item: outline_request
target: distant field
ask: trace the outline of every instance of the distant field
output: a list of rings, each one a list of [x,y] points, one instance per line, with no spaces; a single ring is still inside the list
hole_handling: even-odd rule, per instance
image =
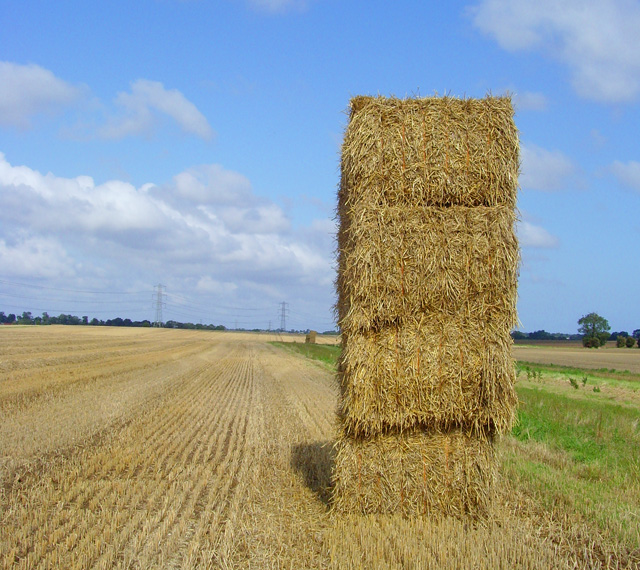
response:
[[[640,373],[640,351],[637,347],[631,348],[616,348],[614,343],[607,343],[607,346],[596,349],[586,349],[578,343],[564,344],[565,340],[551,344],[542,343],[530,344],[515,344],[513,348],[514,359],[543,364],[550,364],[591,369],[613,369],[619,371],[629,371],[635,373]]]
[[[334,366],[340,348],[329,345],[309,347],[300,336],[179,330],[90,327],[10,327],[0,327],[0,568],[184,568],[382,568],[437,569],[498,568],[638,568],[640,564],[640,458],[640,413],[635,374],[625,379],[571,376],[541,368],[520,366],[517,387],[521,403],[518,427],[497,444],[501,475],[490,519],[483,521],[375,516],[337,516],[329,508],[337,391]]]

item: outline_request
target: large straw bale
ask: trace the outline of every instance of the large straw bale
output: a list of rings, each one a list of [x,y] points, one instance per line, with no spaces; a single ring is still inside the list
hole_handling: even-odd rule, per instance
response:
[[[416,318],[405,318],[401,323],[354,334],[342,334],[343,348],[339,363],[340,396],[338,414],[344,430],[352,436],[364,437],[392,430],[403,430],[418,426],[436,430],[445,430],[455,426],[506,434],[514,424],[517,399],[514,388],[515,370],[511,352],[512,340],[503,323],[477,320],[463,313],[453,317],[437,312]]]
[[[338,238],[339,253],[337,287],[339,295],[337,306],[338,319],[343,332],[376,328],[396,321],[400,316],[436,312],[454,315],[462,311],[472,313],[479,319],[501,320],[502,327],[509,331],[516,323],[516,303],[519,251],[514,229],[515,215],[513,208],[504,206],[480,207],[407,207],[367,208],[363,206],[357,218],[353,219],[348,212],[341,212],[341,225]]]
[[[504,205],[515,207],[517,188],[518,158],[518,140],[510,97],[487,97],[483,99],[461,99],[450,97],[403,99],[363,96],[352,99],[349,125],[342,146],[342,180],[339,200],[343,209],[358,208],[359,204],[384,208],[390,206],[411,205],[446,206],[453,205],[482,206]]]
[[[495,482],[495,453],[491,439],[477,434],[467,434],[458,429],[447,433],[431,433],[419,431],[387,434],[363,440],[343,436],[338,440],[334,471],[333,507],[337,512],[374,513],[401,513],[408,516],[421,515],[484,516],[488,511]]]
[[[334,470],[334,509],[343,512],[470,515],[481,516],[488,511],[495,472],[493,437],[509,430],[514,420],[516,400],[509,331],[516,323],[516,294],[519,252],[515,231],[519,141],[509,97],[488,97],[482,100],[450,98],[401,99],[358,96],[351,101],[350,119],[342,148],[338,244],[337,313],[343,344],[338,373],[341,387],[338,413],[341,427]]]

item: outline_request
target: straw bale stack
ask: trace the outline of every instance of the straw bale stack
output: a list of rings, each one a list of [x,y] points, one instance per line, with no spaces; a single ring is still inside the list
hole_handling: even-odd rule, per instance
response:
[[[357,97],[351,100],[350,119],[342,147],[341,182],[338,198],[338,300],[336,308],[344,348],[339,362],[340,398],[338,414],[341,428],[335,472],[335,508],[367,512],[433,512],[482,512],[493,476],[492,436],[509,431],[514,420],[516,402],[510,331],[515,324],[519,252],[515,231],[519,145],[510,98],[458,99],[450,97],[402,100],[379,97]],[[370,482],[377,469],[389,474],[378,487]],[[459,485],[449,485],[446,498],[437,498],[441,484],[454,479]],[[411,474],[422,469],[431,474],[427,486]],[[438,445],[455,451],[443,465]]]

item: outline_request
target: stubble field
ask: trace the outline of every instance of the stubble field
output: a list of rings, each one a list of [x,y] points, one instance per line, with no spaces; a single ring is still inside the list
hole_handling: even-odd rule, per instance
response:
[[[541,364],[552,364],[570,367],[576,367],[595,370],[612,369],[618,371],[628,371],[640,375],[640,348],[617,348],[614,342],[608,342],[606,346],[596,349],[584,349],[579,342],[575,343],[569,342],[546,343],[533,344],[515,344],[513,351],[514,357],[519,360],[533,362]]]
[[[331,358],[316,362],[297,353],[298,345],[274,346],[268,336],[181,330],[80,327],[0,327],[0,563],[3,568],[556,568],[636,567],[639,562],[637,464],[625,476],[627,501],[609,519],[593,521],[588,506],[557,504],[557,497],[574,494],[575,488],[555,490],[549,503],[535,483],[549,474],[531,476],[522,465],[545,465],[572,473],[571,455],[530,435],[507,437],[498,444],[502,475],[489,521],[337,515],[330,510],[330,478],[337,392]],[[560,379],[549,379],[549,386],[576,399]],[[535,392],[543,383],[523,378],[524,389]],[[597,476],[585,472],[580,464],[577,479]],[[635,437],[637,425],[625,437]]]

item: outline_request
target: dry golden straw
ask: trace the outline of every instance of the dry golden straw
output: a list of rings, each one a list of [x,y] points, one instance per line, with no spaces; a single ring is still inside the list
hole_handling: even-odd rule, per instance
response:
[[[393,513],[429,515],[480,516],[487,513],[491,500],[491,491],[495,476],[494,451],[491,440],[457,430],[447,433],[431,433],[419,431],[382,435],[370,439],[356,440],[349,437],[340,438],[337,444],[334,496],[334,509],[340,512]]]
[[[335,504],[343,510],[396,512],[451,511],[447,504],[454,500],[456,513],[481,512],[492,476],[492,435],[508,432],[514,422],[516,402],[510,331],[517,322],[516,305],[519,252],[515,231],[519,143],[509,97],[490,97],[480,100],[448,97],[404,100],[379,97],[356,97],[351,101],[350,118],[342,149],[341,182],[338,198],[338,269],[336,310],[344,347],[339,364],[341,437],[335,472]],[[443,486],[442,477],[449,477],[437,464],[440,444],[456,449],[450,468],[460,475],[457,486]],[[391,476],[389,484],[360,485],[376,469],[390,473],[397,468],[399,474]],[[406,474],[421,466],[429,473],[428,484]]]
[[[446,208],[417,206],[374,208],[361,208],[357,218],[351,220],[348,212],[341,212],[341,220],[346,219],[339,231],[340,256],[338,282],[339,297],[338,310],[342,332],[368,329],[395,322],[404,316],[444,311],[453,316],[461,312],[474,315],[478,320],[498,320],[509,329],[516,324],[515,306],[517,279],[518,246],[514,231],[515,214],[512,208],[504,206],[478,207],[451,206]]]
[[[505,205],[514,208],[516,204],[519,145],[509,97],[488,97],[482,100],[451,98],[400,99],[377,97],[355,97],[351,102],[350,122],[342,146],[342,182],[340,192],[341,206],[348,209],[362,205],[366,207],[409,206],[484,206]]]
[[[475,321],[470,318],[456,317],[435,313],[426,318],[407,320],[401,325],[390,325],[379,330],[344,336],[339,368],[341,391],[339,413],[343,429],[353,437],[365,437],[392,430],[404,430],[419,426],[440,430],[458,426],[469,429],[506,433],[512,426],[517,399],[513,388],[515,374],[511,353],[511,337],[501,327]]]

